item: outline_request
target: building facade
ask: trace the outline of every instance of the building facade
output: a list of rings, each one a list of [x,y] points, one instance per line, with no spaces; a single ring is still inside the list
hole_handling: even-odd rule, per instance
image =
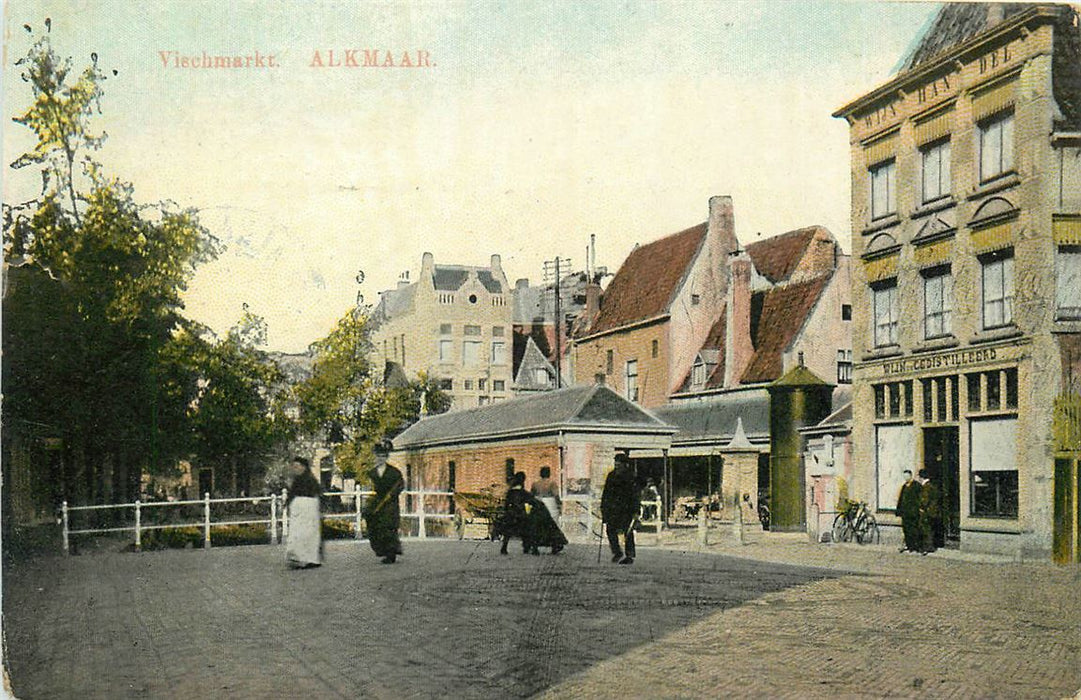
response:
[[[1081,47],[1077,10],[1055,5],[946,4],[893,79],[837,111],[850,125],[854,272],[852,289],[854,366],[852,495],[873,505],[881,525],[900,525],[894,511],[904,469],[925,469],[942,494],[945,544],[962,549],[1077,560],[1081,540],[1078,533],[1079,379],[1081,375]],[[899,526],[889,532],[899,540]]]
[[[389,362],[398,363],[410,379],[422,374],[438,381],[452,399],[452,410],[482,405],[510,398],[512,388],[512,313],[511,292],[498,255],[492,255],[489,267],[435,264],[432,253],[423,253],[420,276],[412,283],[405,275],[396,288],[383,292],[373,315],[373,359],[381,368]]]

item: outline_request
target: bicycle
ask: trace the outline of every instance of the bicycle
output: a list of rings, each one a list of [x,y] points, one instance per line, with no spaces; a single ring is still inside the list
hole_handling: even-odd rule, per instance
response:
[[[854,502],[850,501],[836,517],[831,530],[831,538],[833,542],[849,542],[854,539],[858,544],[878,543],[880,539],[880,531],[874,516],[867,508],[867,504],[863,502]]]

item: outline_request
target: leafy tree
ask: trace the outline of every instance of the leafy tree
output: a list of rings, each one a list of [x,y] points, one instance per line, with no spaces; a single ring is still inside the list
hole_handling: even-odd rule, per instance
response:
[[[6,428],[36,425],[63,441],[65,470],[50,476],[61,485],[63,497],[76,502],[135,497],[144,468],[159,468],[177,458],[184,443],[161,434],[162,420],[172,422],[186,413],[185,395],[162,390],[162,379],[174,370],[165,364],[166,350],[183,325],[181,295],[197,265],[217,255],[217,242],[199,222],[196,211],[169,204],[138,205],[131,185],[105,176],[90,155],[105,139],[92,133],[90,121],[100,104],[104,75],[93,62],[74,78],[71,59],[59,59],[48,35],[38,38],[19,62],[34,99],[30,107],[14,119],[37,135],[37,146],[11,164],[13,168],[39,167],[43,186],[39,197],[27,203],[4,206],[4,250],[6,259],[15,265],[4,301],[5,323],[3,328]]]

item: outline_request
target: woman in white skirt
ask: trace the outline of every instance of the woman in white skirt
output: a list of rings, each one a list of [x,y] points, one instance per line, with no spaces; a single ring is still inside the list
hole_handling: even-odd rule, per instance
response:
[[[322,561],[322,549],[320,499],[322,492],[321,485],[311,472],[308,460],[301,457],[295,457],[292,464],[294,476],[285,505],[288,513],[289,525],[286,555],[288,565],[292,568],[309,568],[321,566]]]

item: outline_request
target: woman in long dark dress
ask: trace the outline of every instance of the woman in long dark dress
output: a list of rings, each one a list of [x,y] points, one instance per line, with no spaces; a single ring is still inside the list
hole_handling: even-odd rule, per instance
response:
[[[537,547],[550,547],[553,554],[558,554],[568,542],[558,525],[555,519],[559,506],[558,488],[550,478],[550,469],[543,466],[540,473],[542,478],[533,483],[530,491],[533,498],[533,507],[528,509],[531,528],[532,553],[537,554]]]
[[[521,537],[523,548],[523,553],[527,554],[534,550],[532,543],[532,524],[529,514],[531,504],[536,501],[524,487],[526,477],[524,472],[517,472],[511,478],[504,502],[504,512],[498,525],[498,533],[502,538],[501,554],[506,555],[510,537]]]

